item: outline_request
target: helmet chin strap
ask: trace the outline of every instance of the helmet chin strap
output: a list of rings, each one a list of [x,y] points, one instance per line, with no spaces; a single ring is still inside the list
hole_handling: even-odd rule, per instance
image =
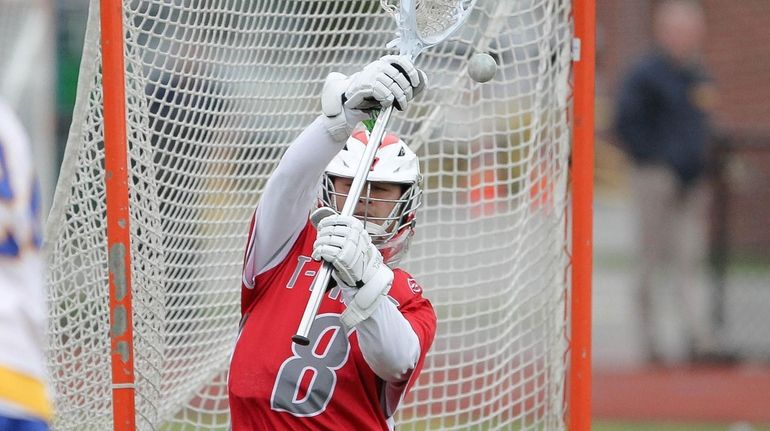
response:
[[[396,213],[397,215],[400,211],[401,204],[396,204],[389,215],[386,220],[382,225],[376,222],[363,220],[365,222],[364,226],[366,231],[372,238],[375,245],[381,244],[383,238],[388,238],[388,240],[392,237],[391,232],[392,229],[397,229],[398,225],[394,228],[393,224],[397,222]]]
[[[367,221],[365,224],[365,229],[369,235],[373,237],[373,239],[381,237],[388,233],[385,227],[375,222]]]

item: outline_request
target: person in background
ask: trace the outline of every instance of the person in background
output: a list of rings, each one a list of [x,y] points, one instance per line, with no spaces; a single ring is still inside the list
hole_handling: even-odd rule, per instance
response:
[[[703,176],[712,133],[708,114],[715,103],[715,89],[700,60],[706,29],[705,14],[698,2],[689,0],[665,0],[657,4],[654,13],[654,47],[633,66],[623,79],[617,102],[616,132],[633,165],[631,179],[638,220],[638,303],[644,347],[649,361],[658,363],[664,360],[656,332],[655,293],[674,288],[686,334],[688,360],[705,360],[715,353],[717,338],[711,323],[704,312],[710,306],[704,266],[705,253],[707,193]]]
[[[44,358],[46,317],[44,278],[44,262],[40,251],[41,235],[39,191],[27,136],[20,123],[10,108],[0,100],[0,222],[2,229],[0,236],[0,431],[46,431],[52,415],[52,407],[49,399]]]

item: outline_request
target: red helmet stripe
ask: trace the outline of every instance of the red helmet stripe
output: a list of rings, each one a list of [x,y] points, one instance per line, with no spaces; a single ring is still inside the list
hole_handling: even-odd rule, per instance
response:
[[[368,144],[368,137],[366,133],[362,130],[358,130],[358,131],[353,132],[352,137],[356,139],[365,144]]]
[[[395,144],[399,142],[399,137],[393,134],[386,134],[382,140],[381,147],[387,146],[388,145]]]
[[[383,138],[380,146],[383,147],[394,144],[397,144],[400,140],[399,136],[392,134],[386,134]],[[352,137],[365,144],[368,144],[368,137],[366,133],[362,130],[358,130],[352,133]]]

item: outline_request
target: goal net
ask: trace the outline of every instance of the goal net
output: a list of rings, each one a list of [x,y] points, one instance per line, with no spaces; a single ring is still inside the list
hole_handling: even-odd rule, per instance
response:
[[[287,146],[320,111],[319,96],[325,75],[334,70],[349,73],[390,51],[384,47],[394,37],[395,23],[376,0],[216,0],[203,2],[124,0],[125,68],[130,200],[131,264],[137,429],[144,430],[227,430],[228,420],[226,373],[238,326],[241,262],[251,213],[267,180]],[[428,73],[430,86],[404,113],[395,115],[391,126],[421,157],[426,194],[413,245],[403,267],[419,279],[438,314],[438,333],[418,382],[398,411],[399,430],[565,429],[569,287],[568,159],[571,151],[570,118],[573,23],[569,0],[479,0],[467,23],[455,36],[422,54],[416,64]],[[76,109],[47,231],[50,272],[50,366],[59,430],[112,430],[108,262],[105,215],[103,98],[98,1],[92,0],[80,76]],[[500,64],[495,79],[482,85],[467,78],[468,59],[476,52],[490,52]]]

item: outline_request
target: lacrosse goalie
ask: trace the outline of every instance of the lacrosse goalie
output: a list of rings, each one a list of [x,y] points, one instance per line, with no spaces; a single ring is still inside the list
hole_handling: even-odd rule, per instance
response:
[[[395,410],[417,377],[436,331],[436,317],[430,302],[422,296],[422,288],[408,273],[396,268],[414,232],[415,214],[421,202],[421,177],[417,157],[400,138],[387,134],[378,150],[353,216],[339,215],[368,140],[367,131],[353,131],[359,122],[370,117],[370,111],[393,105],[403,111],[426,78],[405,56],[384,56],[349,77],[336,72],[328,75],[321,94],[322,114],[305,129],[289,147],[268,182],[254,214],[245,255],[242,285],[241,329],[231,361],[228,388],[233,430],[393,430]],[[332,284],[325,294],[309,333],[310,345],[304,346],[290,342],[310,295],[310,286],[323,260],[333,265]]]

